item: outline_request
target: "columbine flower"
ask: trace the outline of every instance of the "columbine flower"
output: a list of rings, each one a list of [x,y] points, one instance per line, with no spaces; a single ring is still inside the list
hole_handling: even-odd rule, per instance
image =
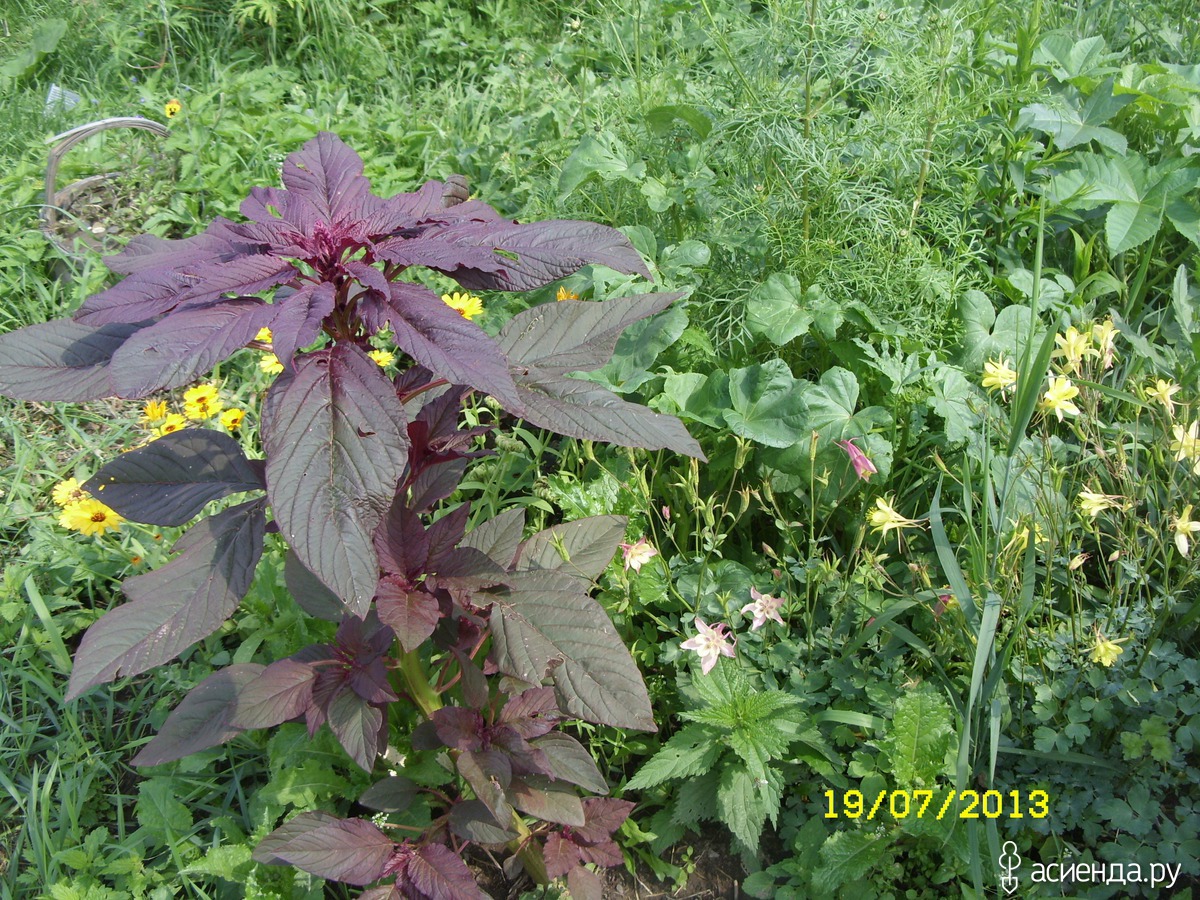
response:
[[[863,480],[869,480],[870,476],[878,472],[877,468],[865,454],[854,444],[852,439],[836,442],[848,455],[858,477]]]
[[[1039,408],[1045,412],[1053,412],[1061,423],[1065,412],[1076,416],[1081,412],[1076,405],[1071,401],[1079,395],[1079,390],[1068,378],[1060,376],[1050,376],[1049,381],[1049,386],[1039,404]]]
[[[1018,375],[1016,371],[1011,368],[1005,358],[994,360],[987,360],[984,365],[984,374],[980,384],[987,390],[995,389],[1000,390],[1002,394],[1010,393],[1016,383]]]
[[[236,408],[230,408],[221,413],[219,420],[222,426],[231,431],[237,430],[241,426],[247,411]]]
[[[679,644],[681,649],[695,651],[701,659],[701,672],[706,675],[714,668],[720,655],[732,658],[735,656],[734,643],[726,632],[727,627],[723,622],[709,627],[698,615],[694,621],[699,634]]]
[[[935,620],[940,618],[945,612],[958,606],[958,602],[951,592],[944,591],[938,594],[938,600],[933,609],[933,613]]]
[[[1099,356],[1100,352],[1092,346],[1091,334],[1080,333],[1075,327],[1071,325],[1064,334],[1055,334],[1055,342],[1059,349],[1055,350],[1052,356],[1065,358],[1063,370],[1072,374],[1078,374],[1084,356]]]
[[[1080,492],[1078,496],[1078,506],[1082,514],[1091,518],[1096,518],[1103,510],[1121,507],[1122,498],[1118,495],[1109,495],[1085,490]]]
[[[579,296],[578,294],[568,290],[565,286],[560,286],[557,291],[556,298],[557,302],[579,300]]]
[[[1128,638],[1123,638],[1115,641],[1105,638],[1097,627],[1095,631],[1096,641],[1090,652],[1090,660],[1108,667],[1112,666],[1124,651],[1120,644],[1128,640]]]
[[[1175,403],[1172,396],[1181,390],[1181,386],[1172,382],[1156,378],[1154,387],[1145,389],[1146,396],[1150,399],[1156,400],[1162,404],[1167,412],[1168,418],[1173,419],[1175,412]]]
[[[451,294],[443,294],[441,298],[446,304],[457,311],[465,318],[469,320],[479,315],[483,312],[482,300],[478,297],[468,293],[455,292]]]
[[[165,400],[153,400],[147,402],[144,406],[141,421],[146,424],[154,425],[162,421],[167,416],[168,408]]]
[[[103,534],[107,530],[118,530],[123,518],[113,510],[96,500],[88,498],[68,505],[60,515],[59,522],[61,526],[90,536]]]
[[[1094,324],[1091,331],[1092,337],[1097,347],[1097,351],[1102,360],[1103,369],[1107,370],[1112,367],[1115,356],[1115,337],[1118,332],[1116,327],[1110,317],[1103,322]]]
[[[72,504],[80,502],[90,496],[87,492],[83,490],[78,480],[73,477],[57,484],[52,491],[52,499],[59,507],[66,507]]]
[[[283,372],[284,368],[282,364],[274,353],[264,354],[259,361],[259,366],[260,370],[269,375],[275,375]]]
[[[223,409],[224,403],[219,399],[217,386],[210,384],[200,384],[184,392],[184,414],[188,419],[197,420],[207,419],[219,413]]]
[[[1200,476],[1200,421],[1193,421],[1186,430],[1180,425],[1173,425],[1174,439],[1170,447],[1175,456],[1175,461],[1194,461],[1194,472]]]
[[[893,497],[888,498],[877,498],[875,502],[876,508],[869,513],[867,517],[868,521],[874,530],[879,531],[885,538],[889,530],[901,530],[905,528],[920,527],[920,522],[902,517],[892,506]]]
[[[181,415],[177,414],[170,414],[165,418],[160,426],[154,431],[154,435],[159,437],[181,430],[186,427],[187,423],[185,418]]]
[[[1010,524],[1014,530],[1002,551],[1005,555],[1011,551],[1018,555],[1022,554],[1027,549],[1031,533],[1031,529],[1028,525],[1022,526],[1015,520],[1009,520]],[[1032,534],[1036,546],[1041,547],[1048,541],[1040,523],[1035,522],[1032,527]]]
[[[743,614],[750,612],[753,616],[751,631],[756,630],[764,624],[767,619],[771,619],[781,625],[785,624],[779,612],[784,600],[765,594],[760,594],[755,588],[751,587],[752,602],[744,606],[741,610]]]
[[[394,354],[386,350],[371,350],[366,355],[382,368],[394,362],[395,358]]]
[[[657,552],[644,537],[632,544],[622,543],[618,545],[623,549],[624,570],[628,571],[631,567],[636,571],[640,571],[641,566],[657,555]]]
[[[1174,520],[1172,526],[1175,532],[1175,543],[1181,554],[1185,557],[1189,555],[1191,536],[1200,530],[1200,521],[1193,520],[1191,516],[1193,505],[1188,503]]]
[[[178,115],[182,110],[182,103],[177,99],[172,97],[164,106],[164,113],[168,119],[171,119]]]

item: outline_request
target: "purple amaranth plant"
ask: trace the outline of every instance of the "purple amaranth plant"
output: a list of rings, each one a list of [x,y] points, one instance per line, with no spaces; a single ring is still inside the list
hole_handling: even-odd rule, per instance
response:
[[[168,662],[222,626],[248,591],[270,530],[286,538],[285,581],[292,598],[309,614],[338,624],[334,638],[268,664],[234,664],[214,672],[184,698],[133,762],[155,766],[222,743],[247,730],[304,720],[311,734],[327,724],[353,761],[369,772],[390,744],[389,707],[407,701],[425,718],[408,739],[414,751],[436,750],[465,789],[434,792],[432,824],[420,838],[398,837],[383,824],[307,811],[282,824],[254,852],[260,862],[294,865],[325,878],[374,887],[364,897],[481,898],[462,856],[469,845],[504,846],[538,880],[565,873],[581,896],[598,897],[599,881],[582,864],[620,861],[610,836],[629,813],[628,803],[578,796],[577,788],[603,795],[607,784],[583,745],[556,727],[567,717],[647,731],[656,728],[642,677],[601,606],[588,593],[623,538],[625,519],[609,515],[561,525],[524,538],[524,512],[510,510],[467,531],[469,505],[440,509],[458,486],[482,429],[458,427],[463,401],[472,392],[492,396],[507,412],[562,435],[704,457],[681,423],[567,374],[603,367],[626,326],[666,309],[679,294],[650,294],[595,303],[548,303],[525,310],[491,337],[404,273],[414,265],[440,272],[468,290],[526,290],[550,284],[591,263],[648,275],[641,258],[622,234],[605,226],[569,220],[518,224],[468,196],[458,176],[385,199],[372,194],[359,157],[336,136],[323,132],[285,160],[281,188],[254,188],[241,207],[245,222],[217,219],[201,234],[179,241],[139,235],[106,264],[124,279],[87,299],[73,316],[0,335],[0,392],[17,399],[79,402],[105,397],[140,398],[190,383],[270,329],[283,371],[265,394],[260,431],[264,459],[251,459],[230,436],[196,427],[174,432],[105,464],[84,487],[129,521],[187,528],[167,565],[122,583],[128,602],[107,612],[85,633],[76,654],[66,698]],[[401,774],[368,788],[360,803],[385,812],[400,810],[420,788]],[[411,362],[391,379],[366,356],[369,336],[387,328]],[[239,492],[252,497],[194,522],[210,503]],[[504,676],[494,692],[485,673]]]

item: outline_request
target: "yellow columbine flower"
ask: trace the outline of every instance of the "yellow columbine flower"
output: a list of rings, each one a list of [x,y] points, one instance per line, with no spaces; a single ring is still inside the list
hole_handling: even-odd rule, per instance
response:
[[[482,300],[478,297],[469,293],[454,292],[453,294],[443,294],[441,300],[469,320],[479,315],[483,312]]]
[[[1100,352],[1092,346],[1092,338],[1090,332],[1086,334],[1081,333],[1072,325],[1064,334],[1056,334],[1055,342],[1059,349],[1055,350],[1052,356],[1065,358],[1064,371],[1074,374],[1078,374],[1082,361],[1085,356],[1099,357]]]
[[[70,478],[56,485],[52,492],[52,499],[59,507],[65,507],[89,498],[89,494],[83,490],[78,480],[74,478]]]
[[[1163,405],[1169,418],[1173,419],[1175,412],[1175,403],[1172,396],[1181,390],[1181,386],[1172,382],[1156,378],[1154,387],[1145,389],[1146,396],[1150,399],[1156,400]]]
[[[1115,641],[1106,639],[1097,627],[1095,631],[1096,641],[1090,652],[1090,661],[1109,667],[1113,665],[1125,650],[1119,645],[1129,639],[1123,638]]]
[[[1120,507],[1122,498],[1118,495],[1110,495],[1084,490],[1078,496],[1078,506],[1082,514],[1091,518],[1096,518],[1102,511]]]
[[[185,391],[184,395],[185,407],[185,415],[188,419],[197,420],[207,419],[220,412],[223,408],[224,404],[219,398],[217,386],[210,384],[202,384]]]
[[[107,530],[118,530],[124,518],[97,500],[89,498],[67,505],[58,519],[61,526],[90,536],[103,534]]]
[[[1174,439],[1170,447],[1175,456],[1176,461],[1190,461],[1194,463],[1193,471],[1200,476],[1200,421],[1193,421],[1187,429],[1180,425],[1173,425]]]
[[[176,98],[171,98],[164,106],[164,112],[167,118],[171,119],[178,115],[182,110],[182,103]]]
[[[271,329],[264,327],[259,330],[256,334],[254,340],[257,341],[270,344],[273,339]]]
[[[260,370],[269,375],[274,375],[283,372],[284,368],[282,364],[274,354],[264,354],[259,361],[259,366]]]
[[[146,424],[156,424],[161,421],[167,416],[168,408],[165,400],[153,400],[147,402],[144,406],[141,421]]]
[[[1185,557],[1189,555],[1191,536],[1200,530],[1200,521],[1193,520],[1191,516],[1193,505],[1188,503],[1174,520],[1172,526],[1175,532],[1175,543],[1181,554]]]
[[[370,350],[367,354],[378,366],[383,368],[395,361],[395,354],[385,350]]]
[[[1010,524],[1014,529],[1008,541],[1001,552],[1005,554],[1013,552],[1017,555],[1023,554],[1027,548],[1032,531],[1032,535],[1036,546],[1041,548],[1048,540],[1039,522],[1033,522],[1032,530],[1028,525],[1022,526],[1016,520],[1009,520]]]
[[[1110,316],[1105,322],[1093,324],[1091,334],[1103,363],[1103,368],[1106,370],[1112,367],[1115,356],[1115,338],[1118,332]]]
[[[222,426],[231,431],[237,430],[241,426],[247,411],[236,408],[230,408],[221,413],[219,420]]]
[[[560,286],[557,291],[556,298],[557,302],[579,300],[579,296],[578,294],[568,290],[565,286]]]
[[[154,435],[159,437],[181,430],[187,426],[187,422],[183,415],[176,414],[171,414],[166,417],[161,425],[154,431]]]
[[[988,360],[984,365],[984,374],[980,384],[986,389],[999,389],[1003,394],[1008,392],[1016,383],[1018,377],[1017,372],[1010,368],[1005,357],[997,360]]]
[[[1068,378],[1060,376],[1050,376],[1049,381],[1049,386],[1039,404],[1039,408],[1045,412],[1053,412],[1061,423],[1064,413],[1078,415],[1081,411],[1071,401],[1079,395],[1079,390]]]
[[[920,527],[920,522],[902,517],[892,506],[893,497],[889,496],[888,498],[876,498],[875,507],[867,516],[868,521],[874,530],[880,532],[885,538],[889,530],[901,530],[905,528]]]

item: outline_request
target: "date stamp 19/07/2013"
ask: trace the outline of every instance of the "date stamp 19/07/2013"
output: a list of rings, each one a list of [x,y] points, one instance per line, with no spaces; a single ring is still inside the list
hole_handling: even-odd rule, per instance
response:
[[[824,791],[827,819],[856,819],[875,820],[886,816],[897,821],[913,818],[1001,819],[1044,818],[1050,814],[1050,797],[1046,791],[1039,789],[1027,791],[1013,790],[1005,792],[994,790],[983,791],[946,789],[940,790],[882,790],[870,795],[858,790],[829,790]]]

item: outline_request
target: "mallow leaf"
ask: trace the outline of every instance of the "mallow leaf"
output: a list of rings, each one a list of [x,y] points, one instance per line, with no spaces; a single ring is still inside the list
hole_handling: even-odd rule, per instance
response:
[[[331,349],[317,351],[298,360],[295,375],[283,374],[272,386],[263,409],[262,430],[267,457],[266,476],[268,493],[279,527],[302,563],[339,597],[353,615],[366,616],[378,582],[379,568],[373,542],[373,532],[393,499],[407,460],[407,432],[403,407],[389,381],[376,364],[354,345],[338,343]]]
[[[559,707],[567,714],[604,724],[650,731],[656,730],[646,689],[636,665],[601,605],[581,590],[575,579],[547,569],[509,574],[509,591],[496,593],[490,620],[496,661],[501,671],[533,685],[549,675],[553,678]]]
[[[0,335],[0,393],[18,400],[51,402],[56,401],[83,402],[113,395],[114,389],[110,376],[110,364],[114,355],[128,340],[149,323],[90,326],[67,319],[59,319],[22,328]]]
[[[220,432],[197,428],[190,428],[165,435],[145,446],[122,454],[101,468],[84,486],[87,491],[124,517],[132,521],[169,527],[182,525],[200,513],[209,502],[234,493],[264,489],[260,462],[256,464],[247,458],[236,440]]]
[[[366,885],[382,877],[395,849],[393,840],[370,821],[359,819],[342,820],[323,812],[303,812],[290,820],[259,843],[252,856],[257,862],[269,865],[290,864],[319,877],[355,885]]]
[[[724,421],[737,434],[771,447],[787,447],[805,440],[809,434],[806,406],[796,381],[786,363],[778,358],[767,362],[729,371],[728,385],[732,408],[724,411]]]
[[[265,530],[264,501],[254,500],[225,510],[194,525],[174,546],[181,555],[155,571],[127,579],[122,586],[130,601],[109,611],[87,630],[77,651],[66,697],[69,702],[91,687],[118,677],[139,674],[170,660],[197,641],[211,634],[231,615],[250,586],[262,550]]]
[[[258,664],[238,664],[221,669],[207,677],[189,692],[170,714],[157,734],[131,761],[136,766],[151,766],[173,761],[208,748],[219,745],[240,733],[241,729],[231,724],[236,709],[240,690],[258,677],[265,667]]]

